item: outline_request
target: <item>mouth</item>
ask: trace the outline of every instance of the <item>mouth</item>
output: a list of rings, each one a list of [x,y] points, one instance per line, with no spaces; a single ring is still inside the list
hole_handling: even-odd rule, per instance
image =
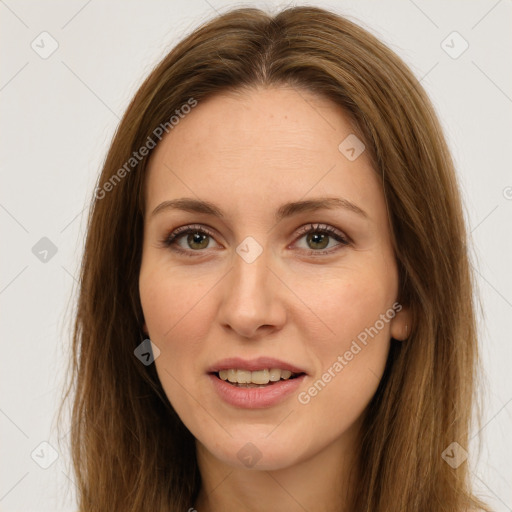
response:
[[[251,360],[235,357],[227,358],[219,361],[207,369],[207,374],[214,389],[222,401],[231,406],[242,409],[259,409],[270,408],[278,405],[292,396],[304,382],[308,375],[307,370],[289,362],[270,357],[262,356]]]
[[[273,368],[269,368],[253,371],[233,368],[211,372],[210,374],[227,383],[234,387],[245,388],[265,388],[273,386],[279,382],[292,380],[305,375],[305,372],[293,372],[287,369]]]

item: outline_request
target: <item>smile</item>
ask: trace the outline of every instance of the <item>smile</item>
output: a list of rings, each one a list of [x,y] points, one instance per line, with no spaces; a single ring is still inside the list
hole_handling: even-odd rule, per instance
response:
[[[252,382],[252,372],[247,372],[251,374],[251,382],[231,382],[228,380],[223,380],[218,373],[210,373],[208,376],[213,387],[221,400],[225,403],[233,407],[244,409],[261,409],[275,406],[296,395],[306,376],[306,373],[296,374],[290,374],[286,379],[281,377],[276,381],[270,381],[270,370],[261,370],[261,373],[269,371],[269,381],[265,384],[259,384]],[[273,372],[273,377],[277,376],[277,372]],[[286,376],[289,371],[284,371]],[[233,370],[233,372],[238,372],[238,370]]]
[[[284,370],[277,368],[272,368],[253,371],[238,369],[233,369],[221,370],[215,374],[222,380],[227,381],[235,386],[244,387],[263,387],[267,385],[272,384],[281,380],[286,380],[295,378],[301,374],[292,372],[289,370]]]

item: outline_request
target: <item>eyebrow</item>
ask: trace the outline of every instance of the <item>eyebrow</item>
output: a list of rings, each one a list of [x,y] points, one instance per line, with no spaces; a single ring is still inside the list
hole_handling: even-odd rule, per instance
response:
[[[323,198],[313,199],[286,203],[280,206],[275,213],[275,220],[279,221],[297,214],[305,212],[311,212],[323,209],[345,209],[368,219],[368,214],[357,205],[344,198],[332,197],[325,197]],[[195,213],[207,214],[221,218],[225,217],[224,212],[214,204],[207,201],[184,197],[165,201],[161,203],[151,212],[151,218],[164,211],[173,210],[182,210]]]

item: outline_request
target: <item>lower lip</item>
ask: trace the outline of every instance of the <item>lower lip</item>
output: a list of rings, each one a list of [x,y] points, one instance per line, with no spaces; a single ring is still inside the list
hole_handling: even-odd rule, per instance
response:
[[[277,404],[296,391],[303,381],[306,375],[287,380],[281,380],[273,384],[266,387],[259,387],[247,388],[234,386],[212,374],[208,374],[211,380],[215,389],[222,399],[229,404],[236,407],[248,409],[257,409],[270,407]]]

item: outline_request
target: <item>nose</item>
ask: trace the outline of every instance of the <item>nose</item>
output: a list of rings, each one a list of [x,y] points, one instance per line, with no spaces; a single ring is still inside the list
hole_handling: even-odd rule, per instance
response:
[[[286,310],[284,302],[285,288],[272,269],[272,258],[268,251],[264,250],[256,260],[249,263],[236,253],[234,257],[233,266],[223,281],[221,290],[222,298],[218,313],[218,318],[223,328],[232,331],[245,338],[254,338],[280,330],[286,322]]]

